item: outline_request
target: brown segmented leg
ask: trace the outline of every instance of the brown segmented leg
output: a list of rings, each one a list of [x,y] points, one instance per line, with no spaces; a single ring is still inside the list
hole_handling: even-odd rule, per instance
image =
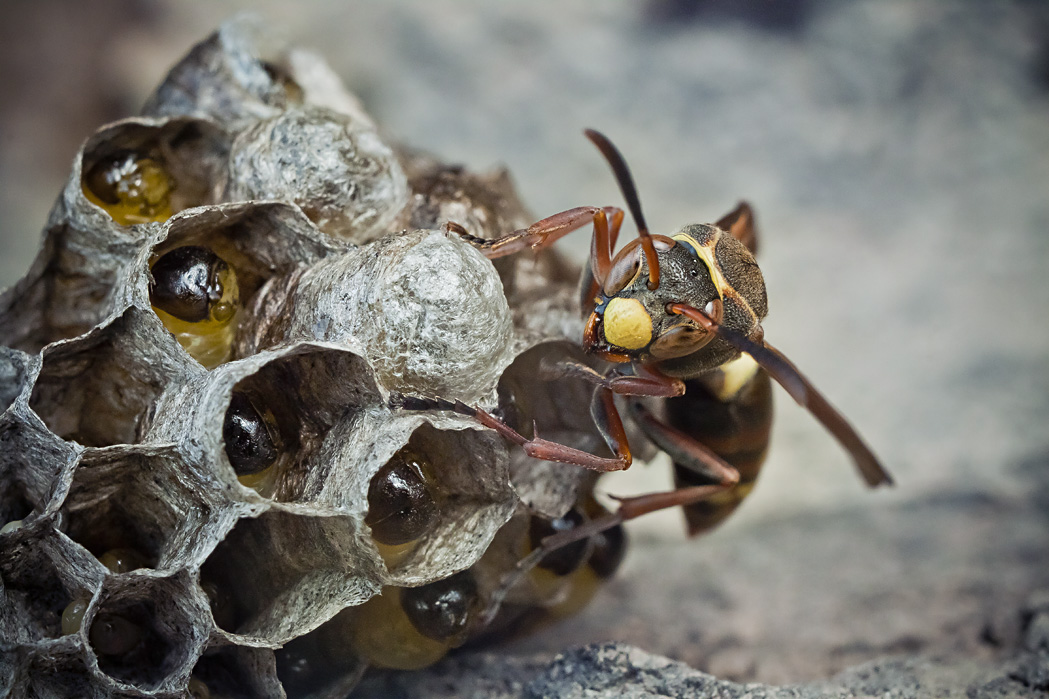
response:
[[[867,484],[872,487],[893,484],[893,479],[856,431],[789,359],[766,342],[760,344],[735,331],[720,325],[700,310],[686,304],[669,304],[668,312],[684,315],[693,320],[710,332],[714,332],[738,350],[747,353],[779,383],[797,403],[811,412],[839,442],[850,455]]]
[[[724,484],[693,486],[670,491],[645,494],[638,496],[621,498],[612,496],[619,504],[616,512],[590,521],[576,528],[545,537],[536,548],[518,562],[512,570],[504,576],[499,586],[490,597],[490,602],[483,619],[484,625],[492,621],[509,591],[549,554],[563,547],[601,533],[622,523],[649,513],[670,508],[695,504],[732,488],[737,481]]]
[[[622,421],[610,400],[611,411],[599,427],[615,457],[601,457],[569,446],[546,440],[534,435],[532,439],[527,438],[500,419],[481,409],[456,401],[405,396],[391,396],[391,406],[409,410],[449,410],[473,418],[483,425],[495,431],[509,441],[522,447],[527,455],[540,459],[577,465],[598,472],[607,472],[624,470],[632,464],[632,458]]]
[[[685,394],[685,385],[683,381],[667,376],[655,368],[637,364],[633,365],[636,375],[602,374],[584,364],[569,361],[553,362],[544,361],[540,366],[540,378],[548,381],[563,378],[577,378],[607,389],[619,395],[658,397],[676,397]]]
[[[639,402],[635,401],[630,404],[631,414],[635,422],[656,445],[670,456],[672,461],[720,485],[735,485],[740,480],[740,474],[734,467],[703,443],[656,418]]]
[[[607,220],[622,220],[622,211],[614,207],[577,207],[545,218],[524,229],[517,230],[499,238],[488,240],[472,235],[462,226],[451,221],[444,225],[445,230],[455,233],[482,252],[489,260],[517,253],[527,249],[537,250],[549,246],[566,235],[592,222],[595,227],[595,243],[599,251],[606,250],[611,232]],[[605,266],[606,270],[610,263],[610,257]]]
[[[591,241],[591,254],[590,259],[594,284],[599,287],[603,285],[611,266],[618,237],[624,218],[624,212],[620,209],[608,206],[601,216],[595,215],[595,231]]]
[[[608,447],[620,459],[625,460],[624,471],[632,462],[632,456],[627,438],[620,414],[615,404],[613,392],[605,388],[599,386],[594,392],[590,406],[592,419]]]

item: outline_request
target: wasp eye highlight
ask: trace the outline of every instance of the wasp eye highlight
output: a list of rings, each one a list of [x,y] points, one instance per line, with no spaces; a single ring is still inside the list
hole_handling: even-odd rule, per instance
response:
[[[171,216],[170,196],[174,185],[168,174],[157,160],[125,151],[99,161],[83,176],[83,189],[86,197],[95,204],[106,210],[117,224],[128,225],[165,220]]]
[[[187,352],[208,369],[228,360],[230,354],[235,326],[233,322],[239,304],[239,288],[235,271],[213,251],[201,246],[185,246],[174,249],[158,258],[151,266],[152,282],[149,289],[150,301],[154,311]]]
[[[432,468],[429,462],[411,449],[405,448],[396,453],[371,480],[368,493],[369,510],[364,522],[372,529],[372,536],[375,541],[386,546],[397,546],[412,543],[432,531],[438,522],[439,510],[431,488],[432,478],[429,474]]]

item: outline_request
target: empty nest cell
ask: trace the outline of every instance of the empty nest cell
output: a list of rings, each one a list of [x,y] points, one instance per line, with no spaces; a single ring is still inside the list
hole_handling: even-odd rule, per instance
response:
[[[179,687],[207,639],[206,633],[195,620],[205,611],[197,606],[196,597],[187,590],[188,576],[184,573],[171,578],[161,578],[144,575],[124,576],[107,579],[95,603],[84,620],[88,644],[100,671],[117,682],[144,690],[174,690]]]
[[[211,553],[200,569],[200,585],[210,601],[215,625],[227,632],[250,636],[272,643],[283,643],[309,630],[344,607],[362,602],[376,592],[378,573],[361,554],[357,543],[359,526],[354,519],[346,516],[327,516],[273,509],[256,517],[241,519]]]
[[[88,446],[103,446],[135,443],[141,426],[157,398],[168,384],[186,373],[186,367],[175,344],[156,319],[135,308],[131,308],[111,323],[75,340],[49,347],[43,354],[43,363],[29,405],[57,436]]]
[[[217,699],[221,697],[237,697],[243,699],[269,699],[280,694],[280,686],[276,672],[273,650],[268,649],[229,645],[219,645],[207,648],[193,668],[188,687],[192,699]]]
[[[66,535],[84,547],[114,574],[141,568],[162,569],[184,565],[188,556],[197,555],[207,536],[205,530],[217,520],[216,511],[222,507],[214,492],[214,483],[188,462],[171,446],[133,446],[85,451],[77,465],[69,492],[61,509]]]

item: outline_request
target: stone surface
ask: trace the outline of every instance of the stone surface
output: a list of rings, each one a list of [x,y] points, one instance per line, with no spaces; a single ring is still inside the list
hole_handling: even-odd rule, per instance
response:
[[[1049,626],[1049,540],[1049,463],[1044,459],[1015,465],[1010,474],[1027,494],[1018,498],[995,497],[979,492],[938,495],[873,513],[848,512],[801,514],[722,532],[688,546],[645,540],[632,542],[624,578],[614,581],[581,616],[505,646],[500,653],[464,653],[424,673],[379,675],[365,679],[358,696],[418,695],[527,697],[540,696],[698,696],[882,696],[904,697],[1027,696],[1046,687],[1049,665],[1046,631]],[[702,668],[722,680],[767,683],[742,689],[687,667]],[[567,646],[578,646],[561,657],[552,657]],[[613,638],[617,644],[582,646]]]

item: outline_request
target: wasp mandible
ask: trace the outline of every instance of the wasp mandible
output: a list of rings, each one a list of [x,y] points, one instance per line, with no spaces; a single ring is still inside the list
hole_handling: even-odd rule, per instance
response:
[[[584,350],[610,364],[604,374],[582,363],[565,362],[545,368],[546,378],[574,377],[594,384],[591,415],[613,455],[603,457],[533,436],[530,440],[498,418],[478,408],[440,400],[411,399],[405,407],[439,407],[470,415],[538,459],[576,464],[600,472],[628,469],[633,459],[614,395],[628,396],[628,412],[647,437],[674,460],[677,489],[618,499],[617,512],[547,538],[519,567],[526,568],[550,552],[652,511],[683,506],[691,535],[718,525],[748,495],[764,459],[771,420],[770,376],[826,427],[850,455],[869,487],[892,483],[891,477],[856,431],[783,354],[765,340],[761,322],[768,310],[764,280],[754,258],[758,240],[753,211],[745,202],[714,224],[691,224],[671,236],[651,234],[644,220],[637,191],[624,158],[606,136],[589,129],[584,132],[609,162],[638,231],[638,237],[615,253],[625,212],[617,207],[580,207],[561,212],[497,239],[479,239],[454,222],[444,226],[492,258],[544,248],[573,231],[592,223],[591,251],[580,289],[586,321],[582,342]],[[659,418],[641,402],[640,397],[666,398],[666,418]]]

